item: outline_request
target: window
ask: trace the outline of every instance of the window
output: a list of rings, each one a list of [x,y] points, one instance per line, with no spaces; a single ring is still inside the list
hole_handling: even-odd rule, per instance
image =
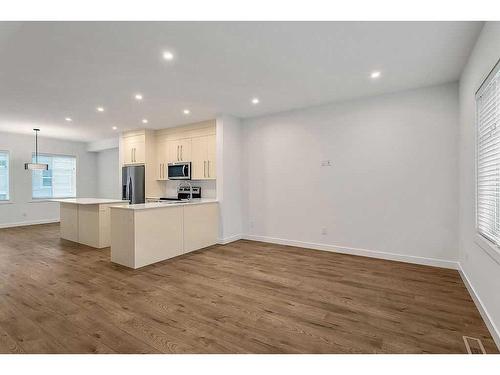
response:
[[[6,151],[0,151],[0,201],[6,201],[10,200],[9,195],[9,153]]]
[[[481,86],[476,95],[476,120],[477,124],[476,143],[476,225],[478,233],[498,247],[500,243],[500,63],[498,63]]]
[[[76,157],[72,156],[53,155],[45,154],[38,154],[38,162],[48,164],[48,170],[32,170],[32,194],[33,198],[65,198],[76,197]],[[32,156],[33,162],[35,162],[35,155]]]

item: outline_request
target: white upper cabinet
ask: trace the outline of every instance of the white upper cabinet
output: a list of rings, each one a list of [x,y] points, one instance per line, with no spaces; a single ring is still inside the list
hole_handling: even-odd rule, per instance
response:
[[[122,158],[122,165],[144,164],[146,168],[146,188],[148,197],[155,197],[163,194],[164,186],[158,182],[168,180],[168,164],[176,162],[192,162],[192,180],[208,180],[216,178],[216,149],[215,120],[174,128],[170,128],[158,130],[136,130],[127,132],[122,135],[120,147]]]
[[[170,140],[167,142],[168,154],[168,162],[174,162],[191,161],[191,139],[187,138],[189,139],[184,139]]]
[[[194,180],[215,179],[216,175],[215,174],[215,135],[207,135],[209,136],[204,136],[192,138],[192,179]]]
[[[160,180],[160,181],[168,179],[167,172],[167,166],[169,161],[168,157],[168,144],[167,140],[163,139],[157,139],[156,144],[156,163],[155,167],[156,175],[156,180]]]
[[[123,164],[127,165],[134,164],[145,164],[145,134],[136,134],[134,135],[128,135],[123,137]]]
[[[207,139],[207,150],[208,154],[207,159],[207,179],[216,179],[216,138],[215,133],[214,135],[208,136]]]

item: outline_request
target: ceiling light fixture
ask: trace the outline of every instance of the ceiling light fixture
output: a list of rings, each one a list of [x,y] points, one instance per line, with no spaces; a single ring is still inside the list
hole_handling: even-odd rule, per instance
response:
[[[169,61],[173,60],[174,56],[172,52],[168,51],[164,51],[163,54],[163,58],[168,61]]]
[[[114,126],[113,125],[112,130],[117,130],[117,128],[118,127]]]
[[[189,115],[190,114],[190,110],[188,109],[184,109],[183,112],[185,115]]]
[[[142,94],[136,94],[135,97],[136,100],[140,100],[139,101],[143,99],[143,98]]]
[[[259,99],[255,97],[256,98],[254,98],[251,100],[252,104],[257,105],[255,104],[259,104],[260,100]]]
[[[72,122],[72,118],[68,117],[67,118],[66,116],[65,121],[70,122]]]
[[[381,76],[381,72],[379,71],[373,71],[370,76],[372,79],[376,79],[380,77]]]
[[[104,108],[102,107],[98,107],[95,109],[99,112],[104,112]]]
[[[148,120],[146,119],[142,119],[142,123],[145,124],[149,123],[148,122]]]
[[[41,129],[36,128],[32,130],[35,131],[35,163],[31,162],[29,163],[25,163],[24,166],[25,170],[48,170],[48,164],[38,163],[38,148],[37,135],[40,130]]]

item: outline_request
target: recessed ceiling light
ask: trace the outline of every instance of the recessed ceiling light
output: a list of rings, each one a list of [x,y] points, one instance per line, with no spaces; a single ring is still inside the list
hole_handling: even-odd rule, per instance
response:
[[[373,79],[379,78],[381,76],[381,72],[379,71],[373,71],[370,76]]]
[[[99,112],[104,112],[104,108],[102,107],[98,107],[95,109]]]
[[[143,98],[142,94],[136,94],[135,97],[136,100],[142,100]]]
[[[68,117],[67,118],[66,116],[65,121],[70,122],[72,122],[72,118]]]
[[[257,105],[255,104],[259,104],[260,100],[259,99],[255,97],[256,98],[254,98],[251,100],[252,104]]]
[[[149,123],[148,122],[148,120],[146,119],[142,119],[142,123],[145,124]]]
[[[172,52],[168,51],[164,51],[163,54],[163,58],[168,61],[169,61],[173,60],[174,56]]]
[[[118,127],[114,126],[113,125],[112,130],[117,130],[117,128]]]
[[[184,109],[183,112],[185,115],[189,115],[190,114],[190,110],[188,109]]]

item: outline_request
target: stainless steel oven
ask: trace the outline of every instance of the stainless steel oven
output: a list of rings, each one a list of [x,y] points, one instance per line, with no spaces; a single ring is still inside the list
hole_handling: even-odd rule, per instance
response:
[[[169,163],[168,166],[168,179],[171,180],[191,180],[191,162],[175,162],[173,163]]]

